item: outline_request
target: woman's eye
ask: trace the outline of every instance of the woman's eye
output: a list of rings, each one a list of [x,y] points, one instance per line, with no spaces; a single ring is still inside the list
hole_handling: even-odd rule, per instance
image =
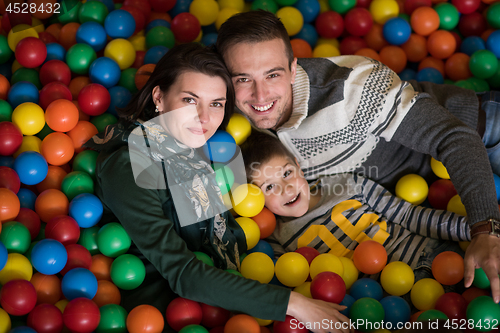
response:
[[[187,103],[194,104],[197,102],[192,98],[186,97],[187,98],[183,98],[183,101]]]
[[[239,78],[235,81],[238,83],[241,83],[248,82],[248,79],[246,78]]]
[[[219,102],[215,102],[211,104],[211,107],[215,107],[219,108],[225,106],[221,103]]]

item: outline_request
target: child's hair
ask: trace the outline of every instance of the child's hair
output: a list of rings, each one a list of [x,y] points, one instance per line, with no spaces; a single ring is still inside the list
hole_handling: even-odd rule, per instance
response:
[[[282,144],[278,138],[257,130],[252,130],[251,134],[240,147],[244,161],[245,169],[247,177],[247,181],[251,184],[253,173],[259,169],[261,165],[276,157],[283,157],[288,159],[295,164],[295,156]]]

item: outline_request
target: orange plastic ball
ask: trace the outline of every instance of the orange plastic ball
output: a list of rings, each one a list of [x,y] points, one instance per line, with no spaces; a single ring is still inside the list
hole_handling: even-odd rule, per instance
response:
[[[68,23],[61,27],[59,35],[59,44],[60,44],[67,50],[77,43],[76,38],[76,34],[80,26],[80,24],[75,22],[70,22],[72,23]]]
[[[54,189],[49,189],[39,194],[35,202],[35,210],[38,215],[43,222],[47,222],[54,217],[58,215],[68,215],[69,207],[69,202],[67,197],[62,191]]]
[[[98,280],[98,287],[97,292],[93,299],[92,299],[96,304],[99,308],[105,305],[110,304],[115,304],[119,305],[121,300],[121,296],[120,291],[116,285],[110,281],[104,280]]]
[[[134,80],[135,80],[135,84],[138,90],[141,90],[142,88],[146,83],[150,76],[154,70],[156,65],[154,64],[148,64],[141,66],[136,72]]]
[[[69,86],[68,86],[71,92],[73,100],[77,100],[78,96],[79,93],[82,88],[91,83],[90,79],[91,78],[82,76],[79,76],[74,78],[70,81]]]
[[[265,207],[264,207],[261,212],[253,217],[252,218],[257,224],[260,230],[260,239],[264,239],[268,237],[272,234],[275,229],[276,225],[276,218],[274,214],[270,210]]]
[[[437,69],[443,76],[444,78],[445,72],[445,68],[444,61],[440,59],[438,59],[430,56],[425,58],[419,63],[418,70],[420,71],[421,69],[429,67]]]
[[[8,79],[5,76],[1,75],[0,76],[0,99],[5,100],[7,100],[7,95],[9,91],[10,87],[10,83]]]
[[[9,189],[5,188],[0,188],[0,221],[3,223],[14,220],[19,213],[20,209],[20,201],[16,194]]]
[[[294,56],[294,57],[299,58],[311,58],[313,53],[312,50],[311,45],[310,47],[309,43],[302,39],[297,38],[290,40],[292,48]]]
[[[469,65],[470,56],[464,53],[459,52],[454,54],[447,59],[445,63],[445,73],[448,78],[454,81],[464,80],[472,76]]]
[[[150,15],[149,19],[147,23],[149,23],[157,19],[162,19],[170,23],[172,19],[171,20],[171,16],[168,13],[152,11],[150,14]],[[168,2],[167,0],[166,2]]]
[[[361,243],[355,248],[352,259],[356,267],[360,271],[366,274],[375,274],[381,272],[385,266],[387,262],[387,253],[383,245],[373,240],[368,240]]]
[[[256,320],[256,319],[248,315],[244,314],[237,314],[229,319],[226,323],[224,327],[224,333],[260,333],[260,326]]]
[[[56,166],[65,164],[69,162],[73,156],[75,151],[72,139],[67,135],[63,133],[58,132],[54,132],[49,134],[43,139],[41,147],[41,153],[48,163]]]
[[[451,32],[444,30],[438,30],[431,33],[428,38],[427,43],[427,48],[430,54],[434,57],[440,59],[445,59],[450,57],[455,52],[456,48],[456,42],[455,38]]]
[[[55,275],[45,275],[38,272],[32,275],[31,282],[34,287],[37,293],[37,304],[47,303],[50,304],[54,304],[60,300],[62,295],[61,284],[61,280]]]
[[[48,173],[45,179],[41,183],[36,184],[36,188],[38,191],[40,193],[48,189],[55,189],[60,190],[62,182],[67,173],[64,169],[59,166],[48,165]]]
[[[404,70],[407,64],[407,58],[405,53],[402,48],[397,46],[390,45],[382,48],[379,53],[382,63],[383,63],[395,72],[398,73]]]
[[[357,55],[371,58],[378,61],[381,61],[380,55],[374,50],[370,48],[363,48],[358,50],[353,54]]]
[[[464,275],[464,261],[461,255],[455,252],[451,251],[446,251],[437,255],[434,259],[432,263],[432,272],[435,279],[440,283],[444,285],[453,285],[459,283],[463,279]]]
[[[127,329],[129,333],[159,333],[163,331],[164,325],[164,319],[162,314],[157,308],[150,305],[143,304],[138,306],[131,310],[127,317],[126,322]]]
[[[63,25],[60,23],[56,23],[49,25],[45,30],[45,32],[49,33],[57,39],[55,40],[59,40],[61,30]]]
[[[385,39],[383,35],[383,25],[377,23],[373,23],[373,25],[370,31],[363,37],[366,42],[368,47],[376,51],[380,51],[383,47],[389,45],[389,44]]]
[[[427,36],[438,29],[440,24],[440,19],[438,13],[431,7],[427,7],[423,6],[425,7],[420,7],[414,10],[414,11],[411,15],[410,22],[412,29],[418,34],[423,36]]]
[[[100,280],[104,280],[111,281],[110,273],[111,267],[112,261],[113,263],[113,258],[108,257],[101,254],[97,254],[93,256],[92,257],[92,262],[91,266],[89,270],[95,275],[98,281]]]
[[[412,33],[408,41],[401,45],[401,47],[405,53],[409,62],[419,62],[426,57],[428,53],[427,46],[427,42],[426,38],[418,34]]]
[[[71,101],[64,99],[59,99],[50,103],[46,109],[45,114],[45,119],[48,126],[53,130],[59,132],[67,132],[74,128],[78,122],[79,118],[79,113],[78,109]]]
[[[98,133],[98,131],[94,124],[93,124],[88,121],[80,120],[74,128],[66,134],[72,139],[75,153],[79,153],[79,152],[83,151],[82,145],[88,141],[93,136]]]

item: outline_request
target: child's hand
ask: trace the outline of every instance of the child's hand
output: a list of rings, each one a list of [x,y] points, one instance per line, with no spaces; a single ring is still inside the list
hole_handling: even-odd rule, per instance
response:
[[[288,304],[287,315],[292,316],[301,322],[313,332],[318,333],[339,332],[346,333],[355,331],[351,327],[349,318],[348,318],[339,312],[345,309],[347,307],[319,300],[311,299],[297,292],[292,292]]]

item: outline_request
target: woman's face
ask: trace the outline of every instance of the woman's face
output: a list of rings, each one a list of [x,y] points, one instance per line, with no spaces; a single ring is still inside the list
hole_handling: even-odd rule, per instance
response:
[[[158,87],[153,88],[153,99],[160,112],[159,123],[165,130],[169,134],[182,143],[192,148],[197,148],[202,146],[215,132],[223,121],[227,87],[222,78],[215,76],[210,76],[201,73],[189,71],[180,75],[175,82],[166,93],[162,93]]]

